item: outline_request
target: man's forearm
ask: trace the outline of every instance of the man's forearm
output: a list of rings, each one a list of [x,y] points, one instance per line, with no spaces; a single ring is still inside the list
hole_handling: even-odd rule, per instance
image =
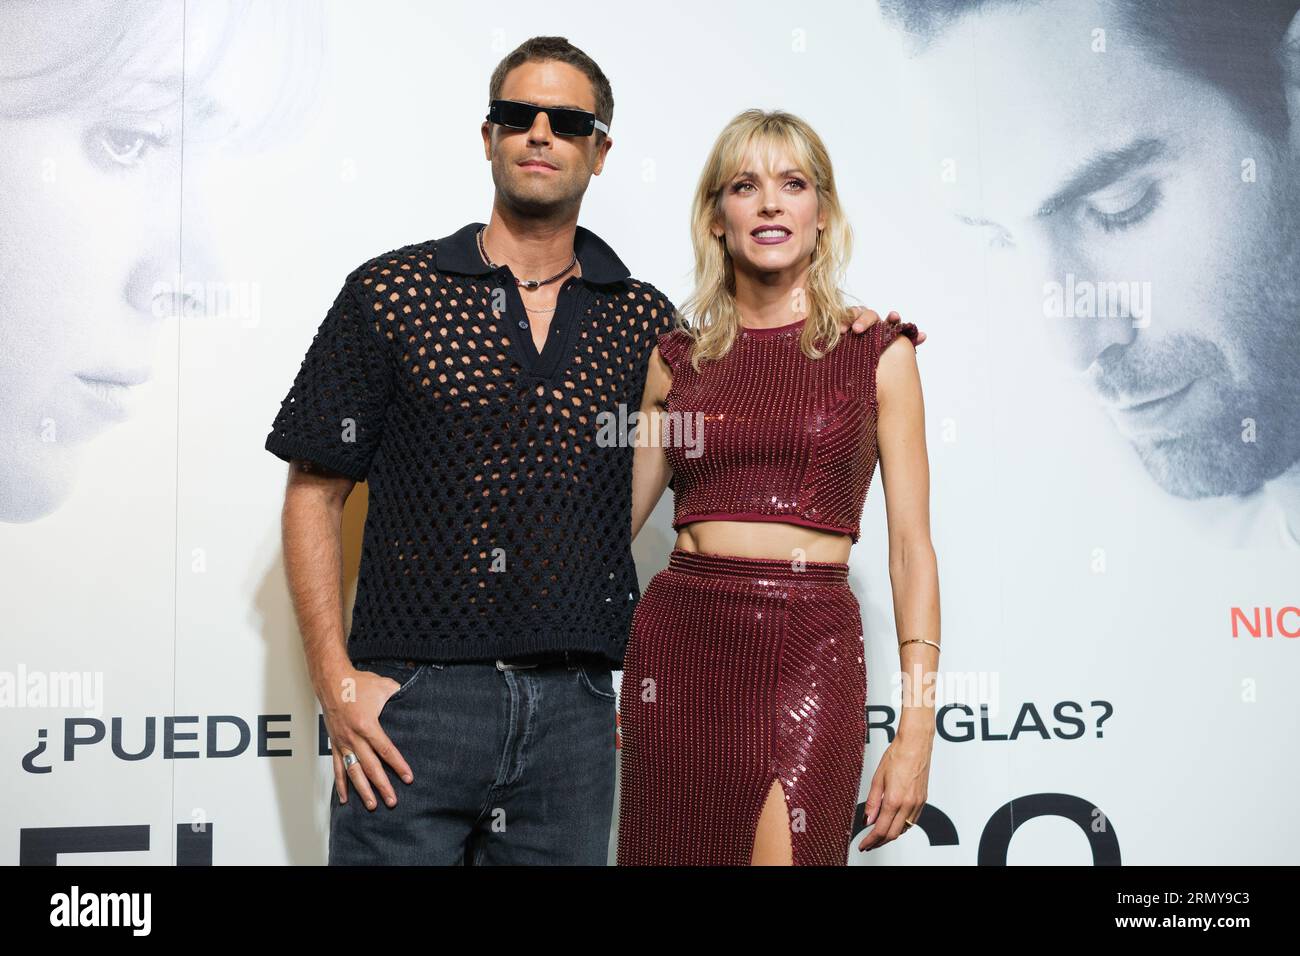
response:
[[[342,603],[342,502],[324,486],[315,484],[295,486],[291,482],[282,513],[282,537],[286,574],[312,683],[318,692],[335,682],[335,675],[351,667],[344,630]]]

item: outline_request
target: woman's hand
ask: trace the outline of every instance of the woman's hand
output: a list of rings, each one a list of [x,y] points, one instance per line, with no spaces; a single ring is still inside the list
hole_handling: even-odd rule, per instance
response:
[[[902,720],[894,740],[886,749],[874,775],[866,803],[865,823],[872,828],[859,844],[859,850],[869,850],[893,840],[903,833],[908,820],[915,822],[927,799],[929,770],[933,743],[933,710],[917,709],[918,718],[930,721],[929,732],[918,724],[906,729]],[[909,708],[904,710],[904,719],[909,715]]]

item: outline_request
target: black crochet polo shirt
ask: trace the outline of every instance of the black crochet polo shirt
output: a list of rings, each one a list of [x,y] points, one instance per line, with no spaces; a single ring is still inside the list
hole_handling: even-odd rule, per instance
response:
[[[325,316],[265,441],[266,449],[284,460],[307,459],[369,485],[369,505],[348,651],[353,662],[390,656],[429,661],[488,659],[562,650],[596,651],[620,667],[639,590],[631,550],[631,426],[640,404],[650,352],[673,323],[674,305],[651,284],[633,279],[614,251],[592,232],[578,226],[574,242],[583,275],[563,280],[547,341],[539,355],[509,267],[492,270],[483,262],[474,239],[482,223],[471,223],[446,238],[409,245],[375,257],[352,271]]]

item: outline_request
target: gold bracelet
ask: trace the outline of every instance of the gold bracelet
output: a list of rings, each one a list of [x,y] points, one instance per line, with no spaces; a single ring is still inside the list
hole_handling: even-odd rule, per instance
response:
[[[904,644],[916,642],[930,644],[941,651],[941,647],[938,643],[925,639],[909,639],[899,643],[900,649]]]

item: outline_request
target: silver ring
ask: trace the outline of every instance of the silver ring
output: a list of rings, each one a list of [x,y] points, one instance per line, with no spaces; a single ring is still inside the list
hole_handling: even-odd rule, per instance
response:
[[[360,762],[355,753],[348,752],[343,757],[343,765],[345,772],[354,764]]]

